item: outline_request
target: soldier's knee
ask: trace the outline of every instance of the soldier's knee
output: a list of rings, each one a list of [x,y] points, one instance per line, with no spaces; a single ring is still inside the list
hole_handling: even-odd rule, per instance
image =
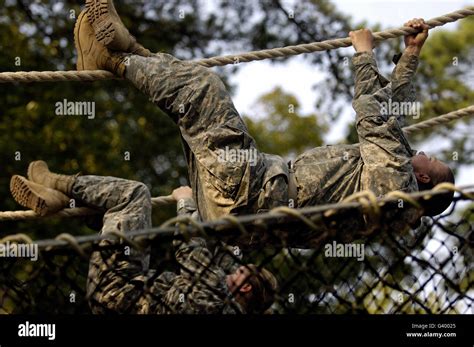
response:
[[[134,190],[137,194],[146,196],[150,196],[150,193],[149,189],[146,184],[145,184],[141,182],[135,182],[134,185]]]
[[[131,181],[132,183],[130,188],[129,201],[130,202],[134,201],[139,200],[144,204],[150,203],[151,206],[151,196],[150,192],[148,188],[145,184],[141,182]]]

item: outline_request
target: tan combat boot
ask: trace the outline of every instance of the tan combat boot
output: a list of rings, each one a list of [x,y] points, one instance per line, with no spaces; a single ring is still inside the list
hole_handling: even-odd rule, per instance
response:
[[[87,18],[86,11],[82,11],[77,20],[74,30],[74,36],[75,44],[78,56],[77,59],[77,70],[107,70],[121,77],[124,77],[126,69],[126,62],[127,54],[109,51],[104,45],[97,41],[95,37],[94,31]]]
[[[21,205],[31,209],[39,215],[44,216],[58,211],[68,206],[70,199],[69,197],[59,191],[45,187],[34,182],[28,181],[25,177],[14,175],[11,179],[10,184],[10,188],[13,198]]]
[[[150,51],[137,43],[136,39],[129,32],[121,20],[114,6],[113,0],[86,0],[86,9],[88,18],[94,30],[97,40],[109,49],[117,51],[131,53],[147,57],[151,55]]]
[[[33,182],[41,185],[45,187],[59,191],[64,194],[71,196],[72,187],[76,179],[79,174],[73,175],[63,175],[50,172],[47,163],[43,161],[34,161],[29,164],[28,171],[28,179]]]

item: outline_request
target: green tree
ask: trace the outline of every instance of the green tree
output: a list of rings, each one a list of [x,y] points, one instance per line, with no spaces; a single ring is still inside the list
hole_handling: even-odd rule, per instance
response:
[[[281,88],[277,88],[272,91],[260,97],[256,103],[254,109],[259,112],[262,112],[263,117],[255,117],[255,115],[244,117],[251,135],[255,138],[260,150],[267,153],[272,153],[286,156],[298,154],[310,148],[322,145],[322,135],[326,128],[323,121],[320,120],[316,114],[302,115],[300,112],[300,104],[296,97],[284,92]]]

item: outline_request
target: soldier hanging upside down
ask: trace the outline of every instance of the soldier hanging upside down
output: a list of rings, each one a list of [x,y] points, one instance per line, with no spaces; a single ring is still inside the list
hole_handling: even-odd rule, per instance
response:
[[[153,54],[137,43],[120,21],[111,1],[87,0],[85,9],[78,18],[75,29],[75,42],[78,55],[77,70],[108,70],[130,81],[175,121],[179,128],[188,165],[190,183],[200,218],[205,221],[231,214],[253,214],[288,204],[291,198],[296,208],[338,202],[357,191],[370,190],[380,197],[394,190],[409,192],[428,189],[441,182],[454,182],[453,174],[447,165],[421,152],[415,155],[401,129],[405,116],[383,112],[384,104],[414,101],[412,80],[416,70],[421,49],[428,35],[428,26],[419,18],[405,24],[421,32],[405,37],[406,48],[396,66],[389,81],[379,74],[373,54],[373,40],[371,32],[365,29],[349,33],[356,52],[353,58],[355,73],[355,91],[353,106],[356,112],[356,127],[360,144],[319,147],[302,153],[290,168],[280,156],[259,152],[222,81],[211,70],[192,62],[181,61],[168,54],[161,53]],[[105,303],[107,308],[124,312],[132,309],[136,312],[237,312],[232,303],[237,300],[246,312],[258,302],[259,310],[269,306],[266,294],[276,287],[273,276],[266,271],[249,266],[242,269],[248,278],[259,279],[249,287],[259,290],[251,304],[241,299],[239,290],[228,299],[234,285],[224,284],[227,279],[203,243],[199,242],[177,244],[177,260],[188,270],[188,274],[154,276],[147,267],[145,255],[126,258],[120,253],[95,252],[92,258],[88,289],[92,301]],[[29,179],[18,176],[12,178],[12,193],[19,203],[43,215],[65,207],[70,196],[106,211],[102,233],[146,228],[151,225],[151,204],[148,189],[142,184],[110,177],[84,176],[60,176],[49,173],[43,161],[30,164]],[[451,203],[452,195],[434,201],[425,211],[426,216],[439,214]],[[254,159],[221,160],[223,151],[258,153]],[[196,290],[190,286],[193,276],[201,277],[203,284]],[[190,299],[178,304],[175,296],[187,291]],[[216,303],[216,308],[207,304],[207,300]],[[207,288],[218,288],[219,295]]]
[[[229,214],[250,214],[265,211],[277,206],[288,205],[290,198],[294,203],[294,208],[338,202],[357,191],[370,190],[379,196],[395,190],[406,192],[428,189],[441,182],[454,182],[453,174],[447,165],[421,152],[415,155],[401,129],[405,117],[399,114],[395,117],[384,111],[384,103],[414,102],[413,78],[421,49],[428,35],[428,26],[419,18],[405,24],[421,31],[405,37],[406,48],[393,71],[390,81],[379,74],[372,51],[373,41],[371,32],[365,29],[350,33],[356,52],[353,58],[355,73],[355,92],[353,106],[356,112],[356,127],[360,144],[318,147],[299,155],[290,169],[280,156],[259,152],[255,142],[233,104],[230,96],[220,78],[209,69],[192,62],[181,61],[170,55],[162,53],[152,54],[137,43],[120,21],[111,1],[106,2],[87,1],[88,8],[79,18],[74,32],[78,54],[78,70],[106,69],[130,81],[176,122],[180,131],[188,166],[190,183],[200,216],[205,222]],[[222,160],[222,152],[228,151],[256,153],[256,159]],[[442,212],[450,203],[450,198],[435,202],[425,211],[425,215],[434,215]]]

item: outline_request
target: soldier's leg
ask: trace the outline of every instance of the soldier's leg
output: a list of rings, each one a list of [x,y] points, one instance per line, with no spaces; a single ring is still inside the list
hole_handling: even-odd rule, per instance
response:
[[[194,63],[181,61],[168,54],[157,54],[148,58],[132,55],[125,76],[178,124],[183,139],[190,172],[190,183],[202,218],[206,220],[216,218],[248,203],[248,196],[258,184],[258,177],[264,170],[254,140],[249,134],[245,124],[234,106],[230,96],[220,78],[207,68]],[[254,153],[256,161],[251,163],[243,157],[238,160],[220,160],[222,152],[228,151]]]
[[[126,311],[131,308],[134,298],[139,297],[143,294],[143,283],[140,284],[141,277],[148,269],[149,254],[148,250],[138,251],[123,243],[118,247],[108,240],[102,240],[99,245],[100,251],[94,251],[91,256],[87,287],[87,294],[92,307],[95,312],[102,312],[106,309],[118,311]],[[142,183],[111,177],[87,176],[81,176],[76,179],[72,189],[72,196],[88,205],[105,210],[101,235],[116,231],[124,233],[151,227],[151,198],[147,187]]]

